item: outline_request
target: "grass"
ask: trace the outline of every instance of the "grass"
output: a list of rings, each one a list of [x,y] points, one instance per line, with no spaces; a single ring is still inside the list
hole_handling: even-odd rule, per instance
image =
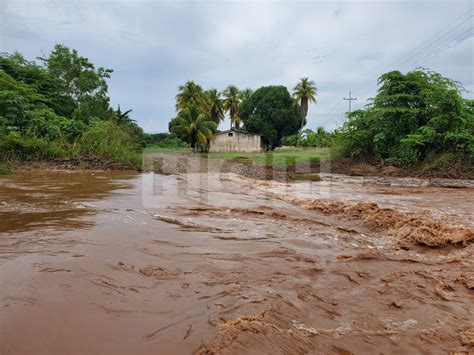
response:
[[[4,176],[13,175],[14,171],[10,168],[10,166],[4,164],[0,164],[0,176]]]
[[[156,153],[162,152],[166,153],[167,152],[175,152],[186,153],[191,151],[191,149],[187,147],[166,147],[150,145],[145,148],[144,147],[144,152],[151,153],[158,152]]]
[[[293,164],[299,164],[314,161],[318,162],[328,160],[337,156],[339,156],[337,150],[326,148],[315,148],[311,149],[295,148],[293,149],[278,150],[271,152],[257,152],[253,153],[247,152],[212,152],[208,153],[208,158],[227,159],[225,160],[240,158],[248,159],[255,163],[262,164],[271,164],[274,166],[287,166]]]

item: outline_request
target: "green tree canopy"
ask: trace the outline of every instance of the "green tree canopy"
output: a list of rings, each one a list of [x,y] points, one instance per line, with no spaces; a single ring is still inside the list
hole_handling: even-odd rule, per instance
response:
[[[224,100],[224,108],[229,114],[231,122],[231,129],[233,124],[236,128],[240,128],[240,116],[238,111],[239,109],[239,105],[241,100],[240,93],[237,87],[233,85],[229,85],[223,92]]]
[[[300,113],[302,118],[300,130],[300,135],[303,129],[303,128],[306,123],[306,118],[307,116],[309,103],[313,102],[314,104],[316,101],[317,89],[314,81],[311,81],[306,77],[301,79],[299,83],[294,87],[293,97],[299,106]]]
[[[243,102],[249,99],[253,93],[253,90],[249,88],[243,89],[245,90],[240,91],[240,101]]]
[[[184,109],[193,104],[202,108],[204,108],[206,99],[205,94],[201,86],[197,84],[193,81],[189,81],[182,85],[178,87],[179,91],[176,97],[176,108],[175,106],[177,112]]]
[[[62,45],[56,45],[48,57],[40,58],[41,64],[27,60],[19,53],[0,53],[0,141],[5,142],[2,146],[5,152],[1,152],[0,160],[17,158],[26,160],[47,158],[67,154],[86,153],[90,141],[83,139],[84,133],[90,135],[93,130],[102,142],[101,146],[117,159],[123,161],[133,156],[134,163],[138,162],[133,149],[139,149],[143,131],[129,115],[132,110],[122,113],[120,109],[116,111],[109,106],[108,88],[107,81],[113,70],[95,67],[87,58],[80,56],[76,50],[72,50]],[[125,140],[108,139],[113,135],[126,137],[127,145],[122,144]]]
[[[205,92],[206,102],[206,109],[210,115],[210,119],[218,124],[224,119],[224,114],[223,101],[221,95],[219,91],[215,89],[211,89]]]
[[[96,69],[94,65],[87,58],[80,56],[75,49],[71,49],[61,44],[57,44],[49,56],[45,58],[39,58],[44,64],[49,74],[59,80],[60,86],[59,92],[62,99],[62,106],[65,110],[64,115],[69,116],[78,107],[86,111],[90,117],[93,113],[97,118],[106,119],[109,113],[109,98],[107,95],[108,87],[107,80],[110,76],[113,70],[100,67]]]
[[[362,157],[374,160],[384,160],[397,165],[410,165],[425,158],[446,152],[452,152],[457,158],[462,159],[466,157],[472,149],[474,128],[472,111],[469,100],[464,100],[461,95],[462,87],[457,83],[444,77],[437,73],[425,70],[417,70],[404,74],[397,71],[392,71],[382,75],[379,79],[379,88],[376,96],[365,109],[352,112],[341,130],[346,152],[354,157]]]
[[[265,145],[272,149],[281,143],[282,138],[297,133],[301,123],[301,117],[297,109],[293,104],[293,100],[285,86],[267,86],[256,90],[242,105],[240,109],[240,115],[245,125],[247,131],[259,134],[263,136],[263,140]]]

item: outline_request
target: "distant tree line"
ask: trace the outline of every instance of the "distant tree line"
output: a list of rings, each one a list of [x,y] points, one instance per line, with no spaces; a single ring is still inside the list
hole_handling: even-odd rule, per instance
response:
[[[183,148],[188,146],[188,144],[172,134],[168,133],[144,133],[142,140],[144,146],[152,146],[162,148]]]
[[[324,127],[320,126],[315,131],[308,129],[303,130],[301,134],[292,135],[283,138],[282,145],[287,146],[298,146],[308,148],[325,148],[334,147],[336,144],[337,132],[329,132],[324,129]]]

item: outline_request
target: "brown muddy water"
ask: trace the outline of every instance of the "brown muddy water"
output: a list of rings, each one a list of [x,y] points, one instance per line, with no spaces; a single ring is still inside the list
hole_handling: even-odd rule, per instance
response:
[[[231,173],[221,174],[211,168],[208,174],[201,170],[167,175],[91,172],[28,171],[17,176],[0,178],[0,354],[349,354],[425,354],[472,353],[474,348],[474,258],[473,229],[474,186],[469,182],[462,182],[463,188],[436,187],[424,180],[408,179],[354,178],[325,174],[321,182],[288,183],[256,180]]]

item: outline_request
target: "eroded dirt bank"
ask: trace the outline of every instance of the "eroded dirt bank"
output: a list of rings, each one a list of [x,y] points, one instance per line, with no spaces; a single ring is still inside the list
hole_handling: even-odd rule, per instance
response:
[[[354,354],[379,353],[421,354],[469,353],[474,347],[474,261],[473,226],[474,189],[468,184],[462,189],[431,187],[412,179],[384,180],[358,179],[326,175],[321,182],[286,183],[256,180],[231,173],[222,174],[200,161],[193,161],[182,171],[172,175],[77,172],[33,172],[0,180],[0,354],[156,354],[223,353],[287,354],[304,353]]]

